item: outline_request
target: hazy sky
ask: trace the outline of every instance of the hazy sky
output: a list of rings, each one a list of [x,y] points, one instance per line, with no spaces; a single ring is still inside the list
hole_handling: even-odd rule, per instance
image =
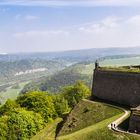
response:
[[[109,47],[127,47],[140,46],[140,0],[59,0],[7,0],[0,0],[0,53],[8,52],[42,52],[67,50],[82,49],[90,48]]]

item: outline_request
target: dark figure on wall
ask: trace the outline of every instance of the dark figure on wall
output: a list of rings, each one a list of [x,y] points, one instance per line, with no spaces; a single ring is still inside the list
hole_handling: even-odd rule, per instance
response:
[[[98,69],[99,67],[99,63],[97,59],[95,62],[95,69]]]

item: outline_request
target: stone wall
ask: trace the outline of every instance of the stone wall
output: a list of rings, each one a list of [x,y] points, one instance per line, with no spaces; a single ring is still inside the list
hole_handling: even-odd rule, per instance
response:
[[[121,104],[126,105],[133,107],[140,105],[140,73],[134,73],[122,72],[112,71],[108,71],[97,69],[94,70],[93,82],[93,86],[92,91],[93,96],[98,97],[98,98],[110,101]]]
[[[129,131],[131,132],[140,134],[140,115],[138,115],[134,113],[132,113],[130,117],[129,126]]]

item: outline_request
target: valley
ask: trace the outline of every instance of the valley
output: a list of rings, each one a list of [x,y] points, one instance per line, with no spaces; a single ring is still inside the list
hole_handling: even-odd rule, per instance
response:
[[[2,67],[3,72],[0,76],[1,77],[0,82],[1,83],[0,90],[0,98],[1,106],[0,111],[9,117],[11,117],[6,111],[4,107],[9,108],[9,104],[13,104],[15,112],[22,113],[22,107],[26,106],[26,111],[34,111],[34,108],[29,110],[28,106],[37,105],[36,110],[38,113],[38,104],[30,103],[31,99],[34,103],[34,98],[37,98],[35,102],[38,102],[43,99],[47,94],[47,97],[54,106],[56,113],[49,118],[45,118],[49,120],[39,129],[42,130],[35,133],[36,135],[32,134],[32,140],[45,139],[49,137],[50,140],[58,139],[63,140],[67,140],[71,139],[74,140],[79,139],[84,140],[89,139],[102,139],[106,136],[106,140],[113,140],[119,138],[123,139],[127,138],[130,140],[138,140],[139,137],[126,134],[118,134],[113,132],[107,128],[107,125],[123,115],[123,111],[100,103],[93,103],[87,100],[81,100],[81,97],[84,98],[88,96],[83,94],[87,92],[89,97],[92,86],[94,63],[98,58],[99,66],[103,68],[108,70],[112,67],[117,68],[114,70],[121,70],[125,71],[126,69],[120,66],[135,65],[139,65],[140,56],[136,54],[137,55],[116,55],[104,56],[99,59],[99,55],[95,55],[94,57],[90,57],[91,53],[84,55],[77,55],[77,57],[70,56],[71,52],[67,52],[63,57],[63,55],[56,58],[51,54],[51,58],[38,58],[38,54],[32,58],[28,57],[23,59],[21,58],[17,60],[11,59],[11,61],[7,60],[3,61],[1,60],[0,64],[3,68]],[[62,126],[58,128],[63,119],[65,120]],[[40,108],[39,113],[42,117],[42,108]],[[40,105],[45,103],[47,106],[49,102],[45,102],[43,101]],[[39,96],[45,96],[42,98],[38,100]],[[14,113],[12,108],[8,111],[13,111],[10,113]],[[61,116],[67,116],[66,120]],[[21,106],[15,105],[14,101]],[[76,90],[79,95],[74,94]],[[81,85],[83,81],[85,85]],[[44,118],[41,118],[40,118],[42,122]],[[26,113],[23,109],[23,114]],[[25,97],[28,100],[24,100]],[[47,109],[43,110],[43,111],[47,111]],[[69,96],[72,94],[73,97]],[[77,54],[77,50],[75,53]]]

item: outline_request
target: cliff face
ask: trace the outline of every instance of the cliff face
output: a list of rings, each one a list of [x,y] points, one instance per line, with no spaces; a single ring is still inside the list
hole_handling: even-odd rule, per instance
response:
[[[140,73],[132,73],[124,72],[112,71],[108,71],[97,69],[94,70],[93,83],[93,88],[92,92],[93,96],[98,97],[98,98],[110,101],[121,104],[126,105],[133,107],[140,105]]]

